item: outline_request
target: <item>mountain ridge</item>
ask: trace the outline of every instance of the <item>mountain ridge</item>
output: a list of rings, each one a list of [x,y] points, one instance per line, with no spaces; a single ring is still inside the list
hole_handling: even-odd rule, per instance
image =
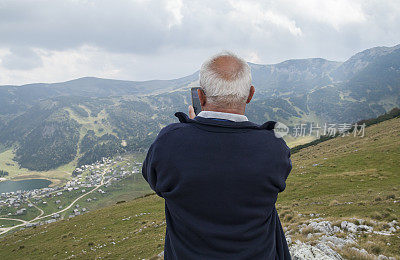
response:
[[[42,83],[17,86],[0,87],[0,145],[15,157],[9,158],[7,164],[14,164],[32,170],[46,171],[66,164],[77,165],[91,163],[104,157],[128,151],[146,150],[162,127],[176,121],[173,115],[176,111],[186,111],[191,101],[189,87],[198,86],[198,71],[190,75],[178,79],[145,81],[139,82],[86,77],[64,82],[50,84]],[[353,123],[365,118],[372,118],[400,106],[400,44],[392,47],[384,47],[372,48],[356,54],[343,63],[317,58],[288,60],[280,63],[269,65],[249,63],[252,68],[253,83],[257,92],[245,111],[250,120],[260,124],[270,120],[282,122],[290,126],[302,123],[322,124],[327,123]],[[18,169],[0,162],[0,169],[10,173],[10,178],[18,174]],[[120,145],[126,142],[126,146]]]
[[[359,52],[352,56],[344,62],[331,60],[319,57],[305,58],[290,59],[282,61],[277,63],[269,64],[262,64],[250,62],[247,62],[250,66],[259,67],[277,66],[277,67],[292,63],[302,62],[317,61],[321,61],[335,63],[342,65],[354,62],[354,60],[363,59],[367,56],[371,56],[371,54],[377,54],[380,56],[385,55],[395,50],[400,49],[400,44],[389,47],[385,46],[380,46],[369,48],[363,51]],[[168,79],[159,79],[136,81],[138,80],[125,80],[104,78],[92,76],[86,76],[74,79],[59,82],[49,83],[40,82],[38,83],[30,83],[18,85],[7,84],[5,85],[0,85],[0,87],[20,87],[35,86],[37,85],[42,86],[57,85],[61,85],[74,82],[80,82],[88,80],[95,80],[108,81],[111,83],[118,83],[116,82],[127,84],[139,84],[161,82],[167,82],[179,80],[183,80],[194,76],[198,76],[199,71],[198,70],[193,73],[189,75],[176,78]]]

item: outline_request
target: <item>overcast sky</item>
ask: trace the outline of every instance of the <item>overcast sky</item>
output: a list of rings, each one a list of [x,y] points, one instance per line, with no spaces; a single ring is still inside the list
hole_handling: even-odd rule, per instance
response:
[[[251,62],[263,64],[277,63],[288,59],[299,58],[321,57],[332,60],[343,61],[357,52],[376,46],[391,46],[400,44],[400,0],[291,0],[271,1],[233,0],[229,1],[207,0],[107,0],[47,0],[0,0],[0,85],[40,82],[58,82],[86,76],[131,80],[170,79],[189,75],[198,69],[204,59],[217,52],[230,49]]]

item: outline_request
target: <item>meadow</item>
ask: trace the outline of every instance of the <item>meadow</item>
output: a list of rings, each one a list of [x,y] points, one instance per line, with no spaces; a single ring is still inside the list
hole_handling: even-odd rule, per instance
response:
[[[366,128],[365,137],[348,136],[335,138],[301,150],[292,155],[293,169],[287,181],[287,189],[278,197],[277,208],[285,230],[291,230],[291,238],[312,244],[318,236],[309,236],[313,231],[299,233],[299,227],[305,223],[322,218],[340,226],[341,221],[357,222],[361,219],[378,231],[387,229],[390,222],[400,220],[400,136],[400,118],[395,118]],[[1,241],[0,255],[2,259],[91,259],[95,258],[122,259],[148,259],[154,257],[163,250],[165,226],[164,201],[153,193],[139,198],[96,210],[73,218],[50,224],[27,229],[5,236]],[[400,246],[400,229],[389,235],[363,232],[356,236],[356,246],[374,255],[382,254],[399,258]],[[338,253],[349,259],[372,259],[352,254],[349,248],[343,247]]]

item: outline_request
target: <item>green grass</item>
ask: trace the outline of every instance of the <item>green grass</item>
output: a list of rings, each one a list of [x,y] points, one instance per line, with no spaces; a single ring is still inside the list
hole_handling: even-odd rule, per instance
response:
[[[82,187],[81,189],[69,191],[61,191],[64,193],[60,196],[56,196],[49,198],[42,197],[41,199],[46,202],[48,202],[46,204],[40,203],[36,203],[36,205],[44,211],[44,215],[48,215],[53,213],[59,211],[58,207],[61,206],[64,208],[70,204],[77,198],[82,195],[83,195],[82,191]],[[87,192],[93,189],[93,187],[89,188],[85,188],[86,193]],[[62,202],[59,204],[54,203],[58,200]],[[82,200],[87,198],[85,196]]]
[[[296,217],[299,213],[304,214],[317,213],[328,220],[337,221],[353,217],[386,222],[400,218],[400,204],[393,201],[400,200],[400,134],[400,118],[383,122],[367,128],[365,137],[339,137],[301,150],[292,156],[293,169],[287,181],[287,189],[279,196],[277,208],[284,226],[298,225]],[[0,255],[2,259],[24,259],[73,258],[72,255],[79,259],[108,258],[113,259],[138,259],[149,258],[162,251],[165,228],[164,219],[164,201],[155,195],[145,197],[93,211],[71,219],[10,234],[1,240]],[[368,235],[359,238],[358,243],[360,247],[372,252],[379,250],[380,254],[399,257],[400,235],[398,231],[392,236]],[[134,217],[146,211],[152,214]],[[371,247],[371,242],[380,246]]]
[[[290,135],[286,135],[284,138],[284,139],[289,148],[295,147],[299,145],[302,145],[315,140],[317,138],[314,136],[310,136],[298,137],[294,137]]]
[[[149,193],[151,190],[148,185],[146,181],[142,178],[141,174],[134,174],[121,181],[111,184],[108,188],[102,187],[101,189],[107,193],[103,194],[96,192],[92,193],[79,200],[75,205],[79,203],[79,209],[85,208],[88,210],[94,210],[113,205],[119,201],[129,201],[131,200]],[[66,218],[72,213],[75,207],[72,208],[64,212],[63,214]],[[97,200],[93,200],[89,202],[85,200],[89,198],[97,198]]]
[[[9,217],[17,219],[28,220],[32,219],[39,215],[40,213],[35,207],[29,208],[27,203],[22,203],[18,208],[10,207],[4,207],[0,208],[0,216],[4,217]],[[22,215],[14,215],[18,209],[22,209],[20,208],[26,208],[27,210],[26,214]],[[8,216],[8,213],[12,213],[12,215],[10,216]]]
[[[400,117],[366,128],[365,137],[338,137],[301,150],[292,156],[293,169],[287,181],[287,190],[279,195],[278,203],[281,209],[288,208],[295,215],[299,213],[304,214],[318,213],[329,219],[345,219],[354,217],[388,222],[394,220],[400,221],[400,204],[394,202],[400,200],[400,137]],[[374,235],[358,242],[360,246],[366,248],[368,241],[384,245],[381,254],[399,256],[400,239],[396,239],[398,233],[390,237]],[[283,225],[290,225],[291,221],[283,221]]]
[[[5,179],[16,180],[39,178],[47,179],[53,182],[52,185],[65,183],[72,173],[75,168],[75,166],[71,163],[64,165],[52,170],[46,171],[32,171],[25,168],[21,168],[18,163],[13,160],[15,154],[14,153],[13,149],[8,149],[0,152],[0,169],[7,171],[9,174]]]
[[[0,228],[9,227],[20,224],[22,223],[20,221],[10,220],[0,219]]]
[[[0,144],[0,169],[9,172],[9,176],[6,176],[6,179],[19,180],[37,178],[44,178],[53,182],[53,185],[59,185],[65,183],[70,177],[77,164],[79,152],[78,153],[74,160],[69,163],[48,171],[33,171],[25,168],[21,168],[19,164],[13,160],[15,154],[12,148],[7,148]],[[96,117],[91,116],[87,117],[81,117],[75,113],[71,108],[64,109],[69,112],[71,118],[75,120],[82,125],[80,129],[80,141],[88,130],[94,130],[97,136],[100,136],[107,133],[115,135],[112,131],[112,129],[110,125],[102,123],[102,119],[106,119],[107,115],[103,109]],[[80,106],[88,112],[90,112],[87,107]],[[103,129],[103,131],[99,130]]]
[[[80,133],[81,135],[80,140],[85,135],[88,130],[93,130],[97,136],[100,136],[107,133],[112,134],[114,134],[112,130],[113,130],[111,126],[108,124],[104,124],[102,123],[102,119],[106,119],[107,118],[107,114],[103,109],[95,118],[94,116],[90,116],[90,110],[87,108],[81,105],[80,107],[84,109],[89,113],[89,117],[81,117],[71,109],[69,108],[64,109],[69,113],[71,118],[75,120],[80,124],[82,125]],[[101,132],[100,129],[104,129]]]
[[[399,198],[400,194],[396,187],[400,187],[399,168],[398,162],[400,158],[400,145],[398,128],[400,124],[400,118],[382,123],[377,127],[366,128],[366,137],[339,137],[300,151],[292,156],[294,168],[287,182],[287,190],[279,196],[278,203],[289,204],[295,201],[298,205],[293,209],[301,209],[305,203],[317,202],[324,202],[311,207],[307,206],[309,211],[322,211],[328,215],[335,216],[356,214],[360,217],[369,217],[368,211],[372,207],[355,207],[348,205],[330,207],[327,202],[333,199],[343,202],[350,202],[357,203],[362,201],[377,208],[391,206],[395,209],[396,214],[400,215],[400,207],[391,201],[384,200],[375,204],[374,197],[379,196],[386,197],[392,194]]]
[[[103,258],[112,256],[112,258],[139,259],[152,256],[155,252],[162,251],[165,226],[164,221],[163,201],[151,196],[116,205],[111,208],[105,208],[66,220],[44,226],[28,229],[10,235],[1,242],[0,255],[3,259],[47,259],[51,258],[64,259],[73,255],[79,259]],[[150,213],[152,214],[140,215],[140,213]],[[144,231],[138,232],[141,228]]]

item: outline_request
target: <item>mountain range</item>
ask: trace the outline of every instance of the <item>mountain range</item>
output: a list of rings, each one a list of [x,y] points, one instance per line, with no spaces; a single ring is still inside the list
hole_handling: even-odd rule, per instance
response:
[[[94,162],[102,157],[130,151],[145,150],[163,126],[176,121],[173,115],[176,111],[186,111],[190,102],[190,87],[198,86],[198,71],[191,75],[173,80],[156,80],[140,82],[105,79],[87,77],[60,83],[46,84],[42,83],[17,86],[6,85],[0,87],[0,152],[12,150],[13,159],[20,167],[38,171],[54,169],[66,164],[79,165]],[[375,47],[356,54],[344,62],[331,61],[320,58],[288,60],[277,64],[265,65],[249,63],[256,92],[253,101],[249,104],[246,113],[250,120],[260,123],[270,120],[280,121],[288,125],[311,122],[318,123],[352,123],[362,119],[375,117],[388,111],[394,107],[400,106],[400,44],[393,47]],[[6,167],[0,163],[0,169]]]

